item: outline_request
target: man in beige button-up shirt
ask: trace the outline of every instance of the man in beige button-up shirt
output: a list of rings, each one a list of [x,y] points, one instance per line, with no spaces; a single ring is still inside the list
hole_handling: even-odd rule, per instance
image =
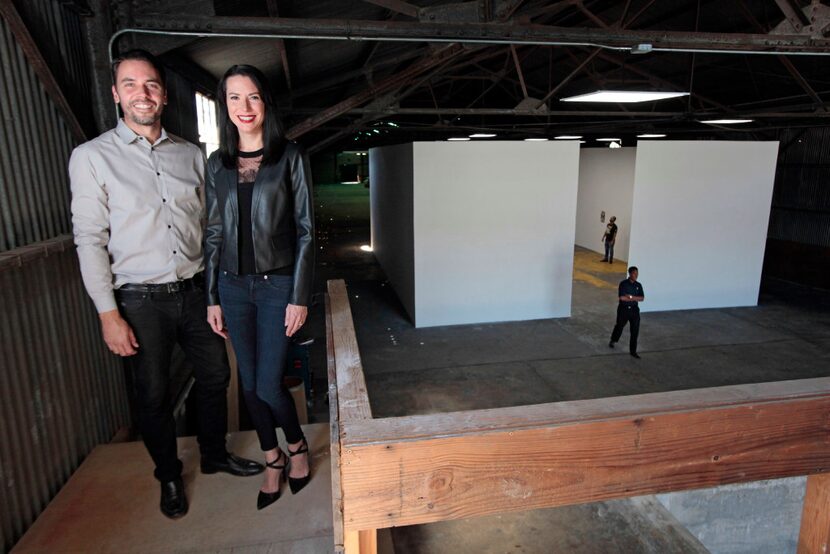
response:
[[[230,372],[223,341],[208,326],[202,276],[202,228],[204,173],[204,156],[198,147],[166,132],[159,121],[167,99],[163,68],[151,54],[137,50],[125,53],[113,63],[113,96],[125,115],[114,129],[74,149],[69,165],[72,194],[72,221],[84,284],[99,313],[104,341],[113,352],[126,358],[133,372],[139,429],[156,467],[155,475],[161,484],[160,510],[171,519],[185,515],[188,506],[181,477],[182,465],[177,456],[175,424],[168,392],[170,359],[176,342],[182,347],[194,368],[199,410],[199,441],[202,473],[228,472],[237,475],[252,475],[263,471],[262,465],[227,453],[225,441],[227,415],[226,392]]]

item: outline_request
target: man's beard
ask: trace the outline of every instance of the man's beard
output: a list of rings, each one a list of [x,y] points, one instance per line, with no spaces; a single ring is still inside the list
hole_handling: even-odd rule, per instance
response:
[[[153,124],[157,122],[161,117],[161,113],[156,113],[151,115],[141,116],[132,112],[128,113],[128,117],[136,124],[144,126],[148,126]]]

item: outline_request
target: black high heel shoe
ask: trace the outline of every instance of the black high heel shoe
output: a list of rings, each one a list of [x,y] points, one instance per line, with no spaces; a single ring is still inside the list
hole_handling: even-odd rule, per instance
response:
[[[292,478],[289,474],[288,479],[289,486],[292,494],[296,494],[309,483],[310,477],[311,459],[309,454],[308,459],[308,473],[306,476],[298,478]],[[309,452],[307,442],[305,438],[303,438],[301,447],[297,451],[293,451],[288,447],[288,452],[290,457]]]
[[[285,454],[279,449],[279,455],[277,459],[271,462],[266,462],[266,466],[273,469],[281,470],[278,479],[278,488],[276,492],[269,493],[261,490],[259,491],[257,501],[257,509],[261,510],[277,501],[281,495],[281,490],[280,485],[286,478],[288,465]],[[278,465],[281,460],[285,461],[282,465]]]

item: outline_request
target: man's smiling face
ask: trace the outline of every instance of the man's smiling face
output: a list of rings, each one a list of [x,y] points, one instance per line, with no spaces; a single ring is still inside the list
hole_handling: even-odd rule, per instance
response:
[[[160,76],[152,64],[142,60],[125,60],[118,65],[116,77],[116,84],[112,87],[113,99],[120,104],[126,120],[140,126],[152,126],[160,120],[162,112],[167,100],[166,92]]]

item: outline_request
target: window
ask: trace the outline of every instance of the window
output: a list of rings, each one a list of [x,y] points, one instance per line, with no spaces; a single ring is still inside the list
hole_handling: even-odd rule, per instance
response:
[[[205,145],[205,151],[207,156],[219,148],[219,143],[216,110],[216,104],[214,100],[196,91],[195,97],[196,99],[197,117],[198,123],[199,141]]]

